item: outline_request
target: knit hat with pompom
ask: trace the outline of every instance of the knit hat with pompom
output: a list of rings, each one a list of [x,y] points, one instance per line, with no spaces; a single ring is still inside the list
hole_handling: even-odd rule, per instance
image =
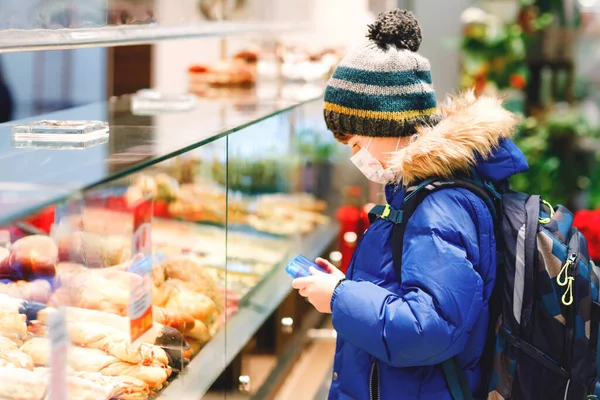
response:
[[[405,10],[394,10],[379,15],[375,23],[369,26],[366,42],[345,56],[329,81],[325,94],[324,116],[328,127],[332,132],[343,134],[352,134],[374,137],[392,137],[409,136],[415,133],[415,126],[434,125],[440,120],[436,112],[436,97],[433,89],[429,61],[417,53],[422,39],[420,26],[412,13]]]

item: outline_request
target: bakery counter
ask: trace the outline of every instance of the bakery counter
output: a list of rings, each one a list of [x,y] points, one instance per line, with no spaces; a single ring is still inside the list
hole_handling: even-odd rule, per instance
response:
[[[150,398],[185,399],[237,389],[239,376],[249,353],[277,359],[297,333],[282,328],[282,320],[303,328],[308,304],[296,298],[284,267],[297,253],[312,258],[326,254],[336,240],[338,228],[333,214],[351,177],[331,152],[333,137],[323,128],[319,92],[287,94],[262,92],[257,85],[258,101],[241,104],[198,98],[198,107],[190,111],[141,115],[133,111],[130,97],[46,115],[47,120],[103,120],[109,123],[108,143],[69,149],[11,142],[10,124],[0,126],[6,133],[0,141],[0,183],[16,191],[0,195],[4,206],[0,212],[0,377],[23,390],[20,393],[0,384],[0,398],[42,400],[48,393],[48,382],[54,382],[57,372],[68,381],[62,388],[76,398],[139,400]],[[52,336],[58,326],[69,334]],[[259,379],[252,381],[255,389],[261,385]]]
[[[217,333],[213,338],[188,365],[186,371],[169,385],[161,394],[160,398],[177,400],[190,398],[199,399],[206,393],[216,379],[248,342],[261,326],[291,291],[291,279],[286,273],[284,268],[286,263],[295,254],[291,254],[275,266],[263,278],[240,302],[239,311],[227,321],[226,328]],[[337,236],[337,226],[329,225],[319,228],[304,239],[299,247],[293,250],[294,253],[302,253],[314,259],[322,254]]]

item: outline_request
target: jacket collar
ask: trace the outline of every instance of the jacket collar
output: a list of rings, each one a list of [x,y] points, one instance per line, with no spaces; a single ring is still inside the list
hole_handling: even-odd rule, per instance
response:
[[[455,97],[449,97],[445,104],[441,105],[438,112],[442,117],[442,121],[434,127],[422,127],[418,129],[418,138],[404,148],[392,154],[390,164],[401,178],[398,184],[407,185],[411,183],[432,177],[449,178],[459,172],[467,172],[479,162],[485,162],[504,139],[512,136],[519,121],[516,115],[503,108],[501,98],[486,96],[476,97],[472,89]]]

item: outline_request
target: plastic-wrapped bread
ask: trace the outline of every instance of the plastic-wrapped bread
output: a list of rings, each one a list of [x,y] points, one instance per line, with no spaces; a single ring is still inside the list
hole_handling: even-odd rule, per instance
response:
[[[104,375],[109,376],[128,376],[139,379],[145,382],[152,388],[160,388],[170,375],[170,368],[158,363],[154,363],[147,365],[135,364],[124,362],[109,354],[97,349],[83,348],[74,346],[70,348],[69,362],[69,366],[76,371],[93,372],[99,372]]]
[[[17,346],[19,347],[22,346],[23,342],[23,336],[15,333],[9,333],[3,332],[1,336],[11,341]]]
[[[27,332],[26,315],[21,314],[17,311],[10,311],[0,310],[0,334],[8,333],[12,333],[24,336]]]
[[[139,379],[128,376],[105,376],[99,373],[94,373],[74,372],[70,375],[77,377],[99,384],[108,389],[108,399],[133,400],[144,400],[148,398],[150,393],[148,384]]]
[[[38,279],[30,282],[24,281],[20,281],[4,283],[0,283],[0,294],[4,294],[14,298],[34,301],[42,303],[47,303],[51,295],[51,285],[46,279]]]
[[[67,384],[68,392],[71,398],[79,400],[109,400],[113,399],[126,400],[144,400],[148,398],[150,393],[148,384],[138,379],[127,376],[105,376],[97,372],[85,372],[69,370],[67,377]],[[36,368],[34,372],[36,376],[44,381],[47,385],[50,373],[49,368]],[[48,395],[45,400],[48,400]]]
[[[119,330],[124,333],[129,333],[129,322],[128,318],[106,312],[73,307],[66,307],[67,320],[76,322],[85,323],[89,322],[102,324]],[[166,347],[172,347],[176,348],[181,347],[185,350],[187,347],[187,343],[185,343],[183,335],[178,331],[172,328],[155,322],[153,332],[155,336],[145,336],[144,338],[150,343]],[[50,307],[38,312],[38,319],[44,323],[48,323],[49,317],[57,309]]]
[[[55,243],[51,238],[41,235],[34,235],[18,239],[11,247],[9,255],[0,262],[0,279],[21,280],[25,280],[29,281],[39,277],[53,277],[55,274],[55,268],[58,258],[58,249]]]
[[[50,344],[49,339],[45,338],[33,338],[23,343],[19,350],[29,356],[32,360],[35,366],[45,366],[49,365],[50,349]]]
[[[116,361],[118,362],[112,363],[100,371],[103,374],[109,376],[124,376],[122,375],[133,377],[141,380],[147,383],[149,387],[156,390],[160,390],[169,377],[171,372],[170,368],[164,368],[154,365],[150,366],[146,366],[138,364],[133,364],[120,361]]]
[[[57,266],[57,281],[60,287],[56,292],[51,304],[56,306],[65,305],[110,312],[123,316],[127,315],[130,298],[130,289],[132,284],[139,284],[142,278],[138,275],[113,268],[107,268],[98,270],[88,269],[79,264],[67,263],[62,263]]]
[[[2,367],[0,370],[0,399],[7,400],[43,400],[47,387],[45,377],[33,371],[18,368],[8,367]]]
[[[216,309],[216,305],[212,299],[201,293],[194,292],[186,286],[185,282],[175,279],[169,279],[160,288],[166,299],[165,309],[177,310],[188,314],[192,316],[197,320],[210,324],[215,319]]]
[[[156,306],[153,306],[153,315],[156,322],[176,329],[180,332],[185,333],[194,328],[195,320],[192,315],[177,309],[168,309]]]
[[[127,376],[141,380],[146,383],[153,389],[160,389],[171,374],[171,368],[156,362],[148,365],[136,364],[124,362],[113,356],[99,349],[72,346],[69,350],[69,355],[68,359],[69,367],[75,371],[84,372],[98,372],[106,376],[112,376],[116,377]],[[45,366],[49,365],[50,345],[48,338],[35,338],[28,341],[21,347],[21,351],[29,355],[33,360],[36,366]]]
[[[0,366],[5,367],[13,367],[31,370],[35,369],[33,361],[30,356],[18,350],[13,350],[1,351],[0,349]]]
[[[195,324],[193,329],[190,330],[185,333],[186,337],[190,338],[198,342],[202,345],[208,342],[211,338],[211,334],[207,326],[202,322],[197,320]]]
[[[70,367],[76,371],[97,372],[111,363],[118,361],[116,357],[108,354],[101,350],[85,348],[74,346],[69,347],[69,357],[68,362]],[[44,367],[49,365],[50,359],[50,342],[48,338],[32,338],[24,343],[21,347],[20,351],[28,355],[32,360],[36,367]]]
[[[131,240],[125,236],[109,235],[105,235],[87,232],[77,232],[73,234],[57,237],[58,247],[58,257],[61,262],[70,262],[84,264],[91,268],[98,268],[111,267],[127,261],[131,256]]]
[[[140,363],[142,359],[139,347],[135,346],[130,343],[128,335],[117,329],[97,323],[89,323],[75,322],[71,321],[68,325],[68,330],[70,338],[75,344],[86,347],[100,349],[116,357],[121,360],[132,363]]]
[[[11,297],[5,294],[0,294],[0,311],[17,312],[20,310],[23,304],[23,300],[16,298]]]
[[[204,294],[213,300],[217,307],[219,313],[223,312],[225,307],[225,301],[223,294],[218,285],[214,272],[203,266],[198,258],[189,256],[184,257],[179,257],[170,259],[162,263],[160,267],[164,269],[164,273],[166,277],[182,281],[186,283],[187,287],[196,292]]]
[[[98,383],[84,377],[76,376],[69,374],[67,377],[67,389],[70,398],[80,400],[109,400],[112,398],[110,388],[105,385]]]
[[[0,353],[10,351],[18,350],[20,347],[11,340],[3,336],[0,336]]]

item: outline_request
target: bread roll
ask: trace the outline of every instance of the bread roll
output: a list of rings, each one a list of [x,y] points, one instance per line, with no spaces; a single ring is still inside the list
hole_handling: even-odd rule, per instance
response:
[[[125,236],[115,235],[108,235],[86,232],[77,232],[72,234],[64,236],[58,238],[58,257],[60,262],[71,262],[83,264],[90,268],[100,268],[109,267],[126,262],[131,256],[131,240]]]
[[[194,328],[195,322],[194,317],[189,314],[179,310],[167,309],[157,306],[153,306],[153,315],[156,322],[167,326],[172,327],[183,333],[184,333]]]
[[[4,283],[0,283],[0,293],[5,294],[11,297],[43,303],[47,303],[51,295],[51,285],[46,279],[39,279],[31,282],[23,281]]]
[[[194,291],[201,293],[209,297],[215,304],[219,313],[223,312],[225,307],[225,301],[222,292],[217,284],[217,280],[212,271],[202,266],[201,261],[194,257],[179,257],[168,260],[161,264],[166,276],[170,279],[175,279],[185,282],[187,286]]]
[[[101,324],[88,322],[84,323],[71,321],[68,325],[69,336],[73,342],[78,345],[91,348],[100,349],[124,361],[132,363],[139,363],[143,360],[138,347],[131,344],[128,335],[121,331]]]
[[[171,374],[171,368],[156,362],[145,365],[124,362],[113,356],[101,350],[92,348],[85,348],[77,346],[73,346],[69,348],[69,355],[68,359],[69,367],[75,371],[90,373],[99,372],[105,376],[120,377],[127,376],[141,380],[154,389],[160,389]],[[21,347],[21,351],[29,355],[33,359],[35,364],[41,366],[45,366],[49,365],[50,345],[48,338],[35,338],[28,341]],[[147,393],[144,385],[140,385],[138,381],[130,379],[124,379],[121,386],[122,390],[133,389]]]
[[[27,334],[26,315],[21,314],[17,311],[8,311],[0,310],[0,334],[11,333],[17,334],[23,336]]]
[[[0,353],[10,351],[18,350],[19,346],[9,339],[3,336],[0,336]]]
[[[207,326],[202,322],[197,320],[194,326],[194,328],[186,332],[186,337],[190,338],[194,341],[203,345],[207,343],[211,339],[211,335]]]
[[[18,274],[18,279],[23,279],[29,281],[39,277],[54,277],[55,273],[55,268],[58,258],[58,249],[55,243],[50,237],[39,235],[33,235],[17,240],[11,247],[9,256],[4,261],[10,270]]]
[[[34,370],[34,365],[33,361],[30,356],[18,350],[12,350],[8,351],[0,351],[0,365],[4,367],[12,367],[25,369],[30,370]]]
[[[42,400],[46,391],[47,384],[45,376],[38,374],[34,371],[19,368],[7,367],[2,367],[0,370],[0,399],[7,400]]]
[[[208,324],[212,323],[215,318],[216,310],[216,304],[207,296],[203,294],[195,292],[188,288],[184,282],[176,279],[169,279],[160,288],[167,300],[165,304],[165,309],[175,310],[189,314],[196,319]]]

